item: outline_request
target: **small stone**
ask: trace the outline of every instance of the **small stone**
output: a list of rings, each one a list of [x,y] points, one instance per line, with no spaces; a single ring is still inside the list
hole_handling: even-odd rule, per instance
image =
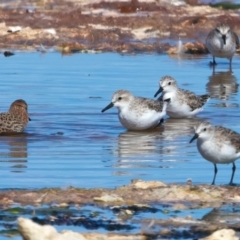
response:
[[[239,238],[235,235],[236,233],[234,230],[230,229],[220,229],[222,230],[218,230],[213,233],[209,236],[208,237],[199,239],[200,240],[239,240]]]
[[[133,211],[127,209],[126,212],[126,214],[131,215],[133,214]]]
[[[46,33],[54,35],[56,35],[56,30],[52,28],[53,29],[44,29],[43,32]]]
[[[22,27],[20,26],[10,26],[7,31],[7,32],[12,33],[20,32],[22,29]]]
[[[134,188],[139,189],[147,189],[151,188],[166,187],[167,185],[165,183],[156,181],[146,181],[138,180],[134,182],[133,181],[132,185]]]
[[[14,55],[14,53],[10,51],[4,51],[3,54],[5,57],[9,57]]]
[[[187,209],[187,208],[184,204],[178,203],[175,204],[171,207],[176,210],[178,210]]]
[[[69,206],[69,204],[65,203],[61,203],[57,205],[58,207],[63,208],[68,208]]]
[[[110,202],[123,201],[123,199],[117,195],[113,194],[114,195],[106,195],[99,197],[94,197],[94,201],[106,202]]]
[[[151,207],[147,204],[136,204],[132,205],[135,206],[139,208],[149,208]]]
[[[163,236],[167,236],[172,234],[172,231],[171,230],[167,228],[164,228],[160,230],[159,235]]]

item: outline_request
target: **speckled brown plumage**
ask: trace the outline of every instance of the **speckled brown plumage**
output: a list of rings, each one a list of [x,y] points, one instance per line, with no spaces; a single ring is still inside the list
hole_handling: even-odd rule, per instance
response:
[[[136,111],[136,105],[141,106],[139,109],[140,112],[146,108],[148,108],[157,112],[161,112],[163,108],[163,101],[154,100],[142,97],[134,97],[131,92],[130,92],[126,90],[119,90],[115,92],[115,95],[119,95],[120,96],[124,99],[130,102],[129,107],[129,109],[135,109]],[[129,101],[133,99],[135,100],[133,101]]]
[[[207,94],[196,96],[193,92],[186,90],[182,89],[178,89],[178,91],[177,92],[179,101],[183,104],[184,103],[188,104],[192,111],[194,111],[196,109],[203,107],[210,97],[211,96]],[[187,99],[186,97],[187,95]]]
[[[215,126],[215,133],[214,138],[217,139],[218,139],[219,144],[229,141],[230,141],[232,145],[236,148],[236,152],[240,152],[240,135],[236,132],[230,129],[222,127],[223,126]]]
[[[163,108],[163,101],[158,101],[154,100],[141,97],[135,97],[135,102],[134,102],[135,104],[134,105],[130,105],[130,110],[131,108],[131,107],[135,107],[136,104],[142,106],[144,108],[148,108],[152,110],[155,110],[157,112],[161,112]],[[140,109],[141,111],[141,108]]]
[[[211,96],[207,94],[201,95],[197,95],[191,91],[179,88],[178,87],[176,80],[173,77],[169,76],[164,76],[160,81],[160,85],[161,87],[164,83],[165,82],[171,82],[171,86],[177,90],[177,93],[176,93],[178,100],[180,104],[187,104],[191,109],[193,111],[196,109],[198,109],[204,106],[207,101],[208,101],[210,97]],[[158,99],[162,99],[163,98],[163,94],[162,96]]]
[[[27,125],[30,119],[28,116],[28,109],[27,104],[24,100],[20,99],[19,100],[15,100],[11,105],[8,112],[4,113],[0,113],[0,133],[6,133],[23,132],[23,131]]]

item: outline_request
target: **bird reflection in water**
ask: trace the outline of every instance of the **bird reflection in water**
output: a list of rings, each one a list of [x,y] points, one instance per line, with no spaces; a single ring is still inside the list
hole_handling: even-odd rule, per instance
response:
[[[203,220],[207,222],[213,223],[217,223],[221,222],[222,223],[226,223],[230,224],[239,223],[240,219],[239,207],[235,208],[229,204],[229,205],[217,207],[212,209],[212,210],[203,216],[202,219]]]
[[[154,153],[156,153],[158,148],[158,143],[162,141],[162,133],[163,129],[161,126],[158,131],[150,130],[152,131],[127,131],[120,134],[118,138],[118,147],[117,152],[118,156],[123,158],[125,157],[129,157],[138,155],[144,155]]]
[[[28,156],[27,145],[27,135],[24,133],[20,133],[18,134],[13,134],[5,135],[0,137],[0,142],[1,146],[0,151],[0,166],[7,166],[4,164],[8,163],[11,165],[7,165],[11,168],[11,172],[24,172],[24,169],[28,166],[26,165]]]
[[[185,146],[188,147],[188,144],[183,145],[183,137],[187,143],[189,138],[193,133],[193,127],[201,120],[200,118],[182,119],[171,119],[169,118],[165,120],[163,127],[160,127],[156,130],[136,132],[132,131],[128,131],[121,133],[118,137],[118,145],[115,153],[118,157],[118,161],[116,162],[114,167],[123,169],[124,168],[128,169],[137,168],[168,168],[177,161],[185,161],[182,159],[179,160],[179,155],[184,155],[181,152]],[[119,175],[128,174],[127,172],[118,172],[114,175]]]
[[[231,95],[238,92],[238,88],[239,84],[237,83],[237,79],[234,74],[231,70],[224,72],[215,72],[215,68],[213,68],[213,71],[211,76],[209,76],[209,81],[206,86],[207,90],[211,96],[212,98],[216,98],[222,100],[227,100],[230,96]]]
[[[164,140],[170,140],[174,143],[175,142],[179,143],[178,140],[179,139],[181,138],[180,142],[181,140],[182,142],[182,137],[186,137],[191,136],[192,133],[193,135],[194,129],[193,131],[194,126],[198,124],[198,122],[202,121],[202,119],[197,117],[193,118],[183,118],[179,119],[169,118],[165,121],[164,125],[164,129],[163,136]],[[182,149],[182,145],[181,143],[181,147]]]
[[[113,172],[113,175],[130,175],[134,174],[141,175],[146,175],[145,171],[141,171],[140,169],[153,168],[165,167],[161,162],[161,166],[159,166],[159,158],[161,158],[161,154],[164,148],[164,142],[162,136],[163,127],[161,126],[154,130],[144,131],[134,132],[136,131],[128,131],[121,133],[118,137],[118,145],[114,152],[117,155],[118,159],[114,166],[118,170]],[[135,171],[132,169],[138,169],[140,170]]]

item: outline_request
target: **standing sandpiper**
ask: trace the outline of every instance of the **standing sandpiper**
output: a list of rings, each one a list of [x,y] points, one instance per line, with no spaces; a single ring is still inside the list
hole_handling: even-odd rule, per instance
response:
[[[190,143],[197,139],[197,146],[198,150],[203,157],[214,164],[214,175],[212,185],[214,185],[218,169],[217,168],[217,164],[227,164],[232,163],[232,173],[229,185],[233,185],[233,181],[235,170],[236,170],[235,161],[240,158],[240,135],[236,132],[230,129],[219,126],[214,126],[207,122],[203,121],[198,124],[195,128],[195,134],[190,141]]]
[[[230,69],[232,62],[232,58],[235,52],[239,45],[239,40],[237,35],[228,25],[224,23],[221,23],[217,25],[215,29],[211,30],[207,37],[206,42],[206,44],[207,48],[212,55],[213,56],[213,60],[212,65],[216,65],[215,57],[221,58],[225,58],[229,59],[230,63]]]

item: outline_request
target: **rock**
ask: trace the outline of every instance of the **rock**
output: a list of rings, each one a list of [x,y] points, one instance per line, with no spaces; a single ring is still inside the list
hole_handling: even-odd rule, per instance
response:
[[[63,208],[68,208],[69,206],[69,204],[65,203],[61,203],[57,205],[58,207]]]
[[[94,197],[94,201],[107,202],[114,202],[123,201],[123,199],[117,195],[113,194],[111,195],[106,195],[99,197]]]
[[[86,49],[86,46],[82,44],[78,43],[72,43],[68,44],[66,43],[62,43],[62,44],[56,47],[55,49],[58,51],[62,52],[64,54],[68,54],[78,52],[83,52],[85,51],[86,53],[90,50]]]
[[[22,236],[24,240],[48,240],[52,239],[58,234],[54,227],[48,226],[41,226],[33,222],[32,220],[23,218],[18,218],[18,227],[19,231]]]
[[[177,46],[172,47],[166,52],[171,55],[174,54],[206,54],[208,53],[208,51],[205,45],[206,44],[204,44],[200,42],[186,42],[182,47],[180,52],[179,45]]]
[[[83,234],[86,236],[87,240],[146,240],[148,239],[144,236],[140,235],[128,235],[112,234],[102,234],[94,233],[91,233],[87,234]]]
[[[20,26],[10,26],[7,31],[7,32],[12,33],[20,32],[22,29],[22,27]]]
[[[146,204],[143,204],[137,203],[132,205],[134,206],[132,207],[136,207],[137,209],[141,209],[146,208],[144,209],[148,208],[151,208],[150,205]]]
[[[56,35],[56,30],[52,28],[53,29],[44,29],[43,32],[46,33],[53,35]]]
[[[54,227],[48,225],[42,226],[38,224],[33,222],[32,220],[24,218],[18,218],[18,225],[19,231],[24,240],[146,240],[145,236],[139,235],[130,235],[110,234],[88,233],[86,233],[83,235],[77,232],[75,232],[68,230],[64,230],[60,233],[58,233]]]
[[[70,231],[63,231],[62,233],[58,233],[55,228],[49,225],[42,226],[38,224],[33,222],[32,220],[23,218],[18,218],[18,229],[24,240],[67,240],[65,239],[72,240],[86,240],[86,238],[79,233],[74,232]]]
[[[59,234],[57,234],[59,235],[52,240],[87,240],[82,234],[68,230],[65,230],[63,231]]]
[[[135,188],[138,189],[147,189],[151,188],[166,187],[167,185],[165,183],[157,181],[146,181],[138,180],[134,180],[131,185]]]
[[[222,230],[218,230],[213,233],[209,236],[205,238],[199,239],[200,240],[239,240],[239,238],[235,235],[235,231],[231,229],[220,229]]]
[[[176,210],[180,210],[187,209],[187,206],[181,203],[177,203],[173,205],[172,208]]]
[[[4,51],[3,54],[5,57],[13,56],[15,54],[13,52],[9,51]]]
[[[168,228],[162,228],[159,233],[160,236],[165,236],[163,237],[170,236],[171,236],[172,232],[172,230]]]

